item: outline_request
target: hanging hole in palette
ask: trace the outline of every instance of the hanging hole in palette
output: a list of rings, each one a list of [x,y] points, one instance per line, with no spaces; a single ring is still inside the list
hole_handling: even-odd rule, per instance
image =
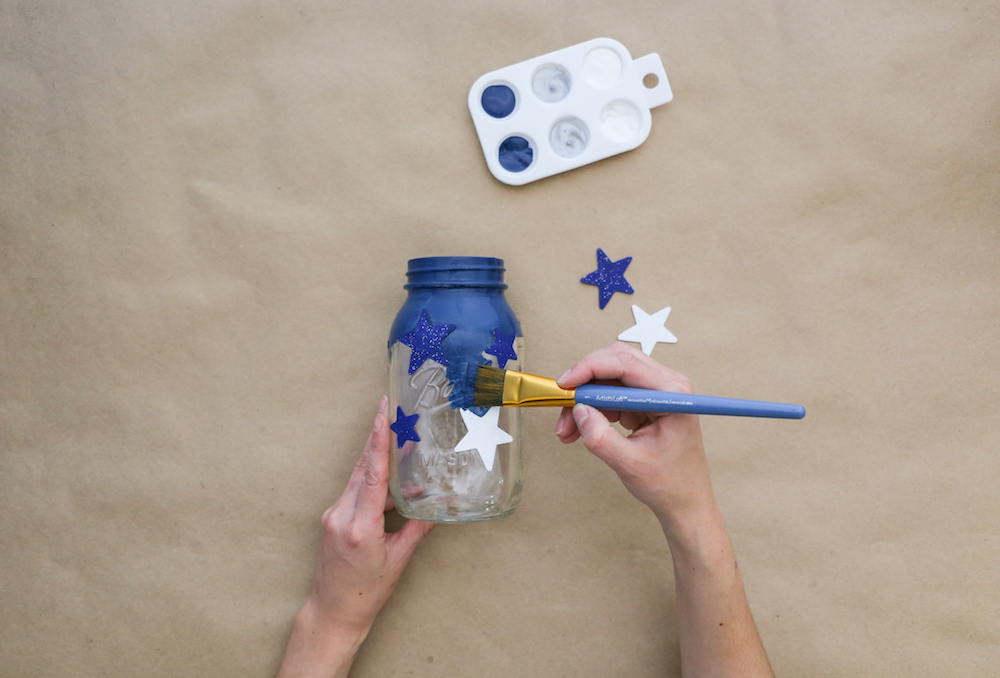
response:
[[[637,133],[641,125],[642,118],[638,109],[632,102],[625,100],[618,100],[610,103],[604,108],[601,114],[601,129],[604,135],[612,141],[622,143],[630,141]]]
[[[500,119],[508,117],[515,109],[517,104],[517,97],[513,89],[509,86],[505,84],[496,84],[488,86],[484,89],[480,100],[483,110],[489,115],[494,118]]]
[[[533,164],[536,154],[534,144],[527,138],[517,135],[513,135],[506,138],[498,147],[498,159],[501,166],[509,172],[517,173],[525,171]]]
[[[582,120],[575,118],[569,118],[558,121],[552,128],[549,137],[549,142],[552,149],[558,156],[569,159],[577,157],[583,153],[589,143],[589,133],[586,125]]]
[[[644,86],[648,89],[653,89],[657,87],[659,83],[659,79],[657,75],[653,73],[650,73],[645,76],[642,81]]]
[[[569,94],[571,87],[571,77],[568,71],[561,66],[554,64],[548,64],[539,68],[535,73],[532,79],[532,89],[535,95],[542,101],[549,103],[554,103],[562,100]]]

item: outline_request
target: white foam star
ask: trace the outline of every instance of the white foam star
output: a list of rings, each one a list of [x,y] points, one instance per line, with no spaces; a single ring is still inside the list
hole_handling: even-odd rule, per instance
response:
[[[642,351],[647,355],[651,355],[656,343],[675,343],[679,340],[668,330],[663,326],[671,310],[671,306],[664,308],[651,315],[647,313],[637,305],[632,305],[633,316],[636,324],[618,335],[618,339],[623,341],[640,343]]]
[[[497,445],[513,442],[513,437],[498,427],[498,419],[501,407],[493,407],[488,410],[484,416],[480,417],[466,409],[461,409],[460,413],[468,431],[455,448],[455,452],[476,449],[483,461],[488,471],[494,466]]]

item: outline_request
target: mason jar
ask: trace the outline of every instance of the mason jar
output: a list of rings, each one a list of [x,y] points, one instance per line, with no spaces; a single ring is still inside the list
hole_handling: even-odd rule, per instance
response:
[[[431,257],[409,260],[405,288],[409,293],[396,317],[389,336],[389,417],[391,424],[389,484],[398,512],[408,518],[437,522],[463,522],[487,520],[509,515],[520,501],[522,481],[520,409],[507,407],[452,409],[448,397],[452,388],[446,370],[450,364],[467,363],[520,371],[523,359],[523,339],[517,318],[505,299],[504,266],[501,259],[481,257]]]

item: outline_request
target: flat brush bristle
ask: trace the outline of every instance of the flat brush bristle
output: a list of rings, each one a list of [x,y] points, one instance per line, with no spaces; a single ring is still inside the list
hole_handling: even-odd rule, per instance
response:
[[[486,365],[479,365],[474,382],[474,405],[478,407],[496,407],[503,405],[503,393],[506,370]]]
[[[466,363],[453,363],[447,367],[447,375],[452,385],[452,391],[448,396],[452,409],[470,409],[474,407],[493,407],[502,405],[503,387],[506,371],[491,366]]]
[[[447,366],[446,374],[452,385],[452,390],[448,397],[452,409],[468,409],[474,406],[475,398],[475,382],[477,371],[477,365],[466,363],[453,363]]]

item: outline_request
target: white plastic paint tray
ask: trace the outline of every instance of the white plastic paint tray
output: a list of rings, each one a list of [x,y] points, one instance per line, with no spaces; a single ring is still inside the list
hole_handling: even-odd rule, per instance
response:
[[[623,45],[612,39],[598,38],[488,73],[479,78],[470,90],[468,104],[489,169],[499,181],[512,185],[521,185],[634,149],[645,141],[651,129],[650,109],[672,101],[672,92],[659,56],[654,53],[634,60]]]

